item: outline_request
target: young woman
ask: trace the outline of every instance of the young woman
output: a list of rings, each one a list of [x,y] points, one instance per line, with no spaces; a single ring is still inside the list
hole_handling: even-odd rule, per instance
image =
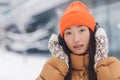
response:
[[[60,34],[57,38],[57,35],[53,34],[50,39],[48,47],[52,55],[48,61],[47,61],[42,70],[40,74],[37,79],[38,80],[119,80],[120,78],[120,71],[119,69],[120,65],[120,61],[114,57],[109,57],[107,56],[108,52],[108,44],[107,37],[105,31],[101,28],[97,26],[99,25],[95,23],[95,19],[94,18],[88,9],[83,3],[78,1],[75,1],[71,3],[65,11],[60,21]]]

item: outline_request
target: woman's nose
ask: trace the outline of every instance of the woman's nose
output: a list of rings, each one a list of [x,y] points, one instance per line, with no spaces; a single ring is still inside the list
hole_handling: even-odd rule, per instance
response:
[[[74,41],[74,43],[76,43],[80,42],[80,37],[78,35],[74,35],[73,39]]]

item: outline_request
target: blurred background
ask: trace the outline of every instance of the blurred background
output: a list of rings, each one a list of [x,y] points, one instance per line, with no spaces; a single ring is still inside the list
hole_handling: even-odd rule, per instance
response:
[[[0,66],[0,80],[35,80],[35,79],[39,74],[43,66],[43,65],[50,56],[50,54],[47,46],[50,35],[53,33],[59,34],[59,20],[63,13],[63,12],[70,2],[74,1],[76,0],[0,0]],[[106,30],[109,40],[109,55],[111,55],[116,57],[120,59],[120,51],[119,47],[120,43],[120,12],[119,8],[120,4],[120,0],[78,0],[76,1],[81,1],[87,5],[91,11],[91,12],[94,16],[96,20],[100,25],[102,27]]]

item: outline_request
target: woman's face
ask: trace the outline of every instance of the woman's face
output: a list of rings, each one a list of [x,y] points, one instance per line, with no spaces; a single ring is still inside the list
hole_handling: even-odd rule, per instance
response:
[[[85,26],[72,26],[71,28],[67,28],[64,33],[64,38],[66,43],[68,47],[74,54],[79,54],[77,55],[83,54],[87,51],[89,43],[90,34],[89,29]]]

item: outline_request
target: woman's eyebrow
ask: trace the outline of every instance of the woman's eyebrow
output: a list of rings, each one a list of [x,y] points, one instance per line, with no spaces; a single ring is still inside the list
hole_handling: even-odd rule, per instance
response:
[[[82,26],[77,26],[77,28],[78,28]]]
[[[66,30],[70,29],[72,28],[66,28]]]
[[[77,28],[82,27],[80,24],[78,27],[77,25]]]
[[[84,26],[77,26],[77,28],[84,28]]]

